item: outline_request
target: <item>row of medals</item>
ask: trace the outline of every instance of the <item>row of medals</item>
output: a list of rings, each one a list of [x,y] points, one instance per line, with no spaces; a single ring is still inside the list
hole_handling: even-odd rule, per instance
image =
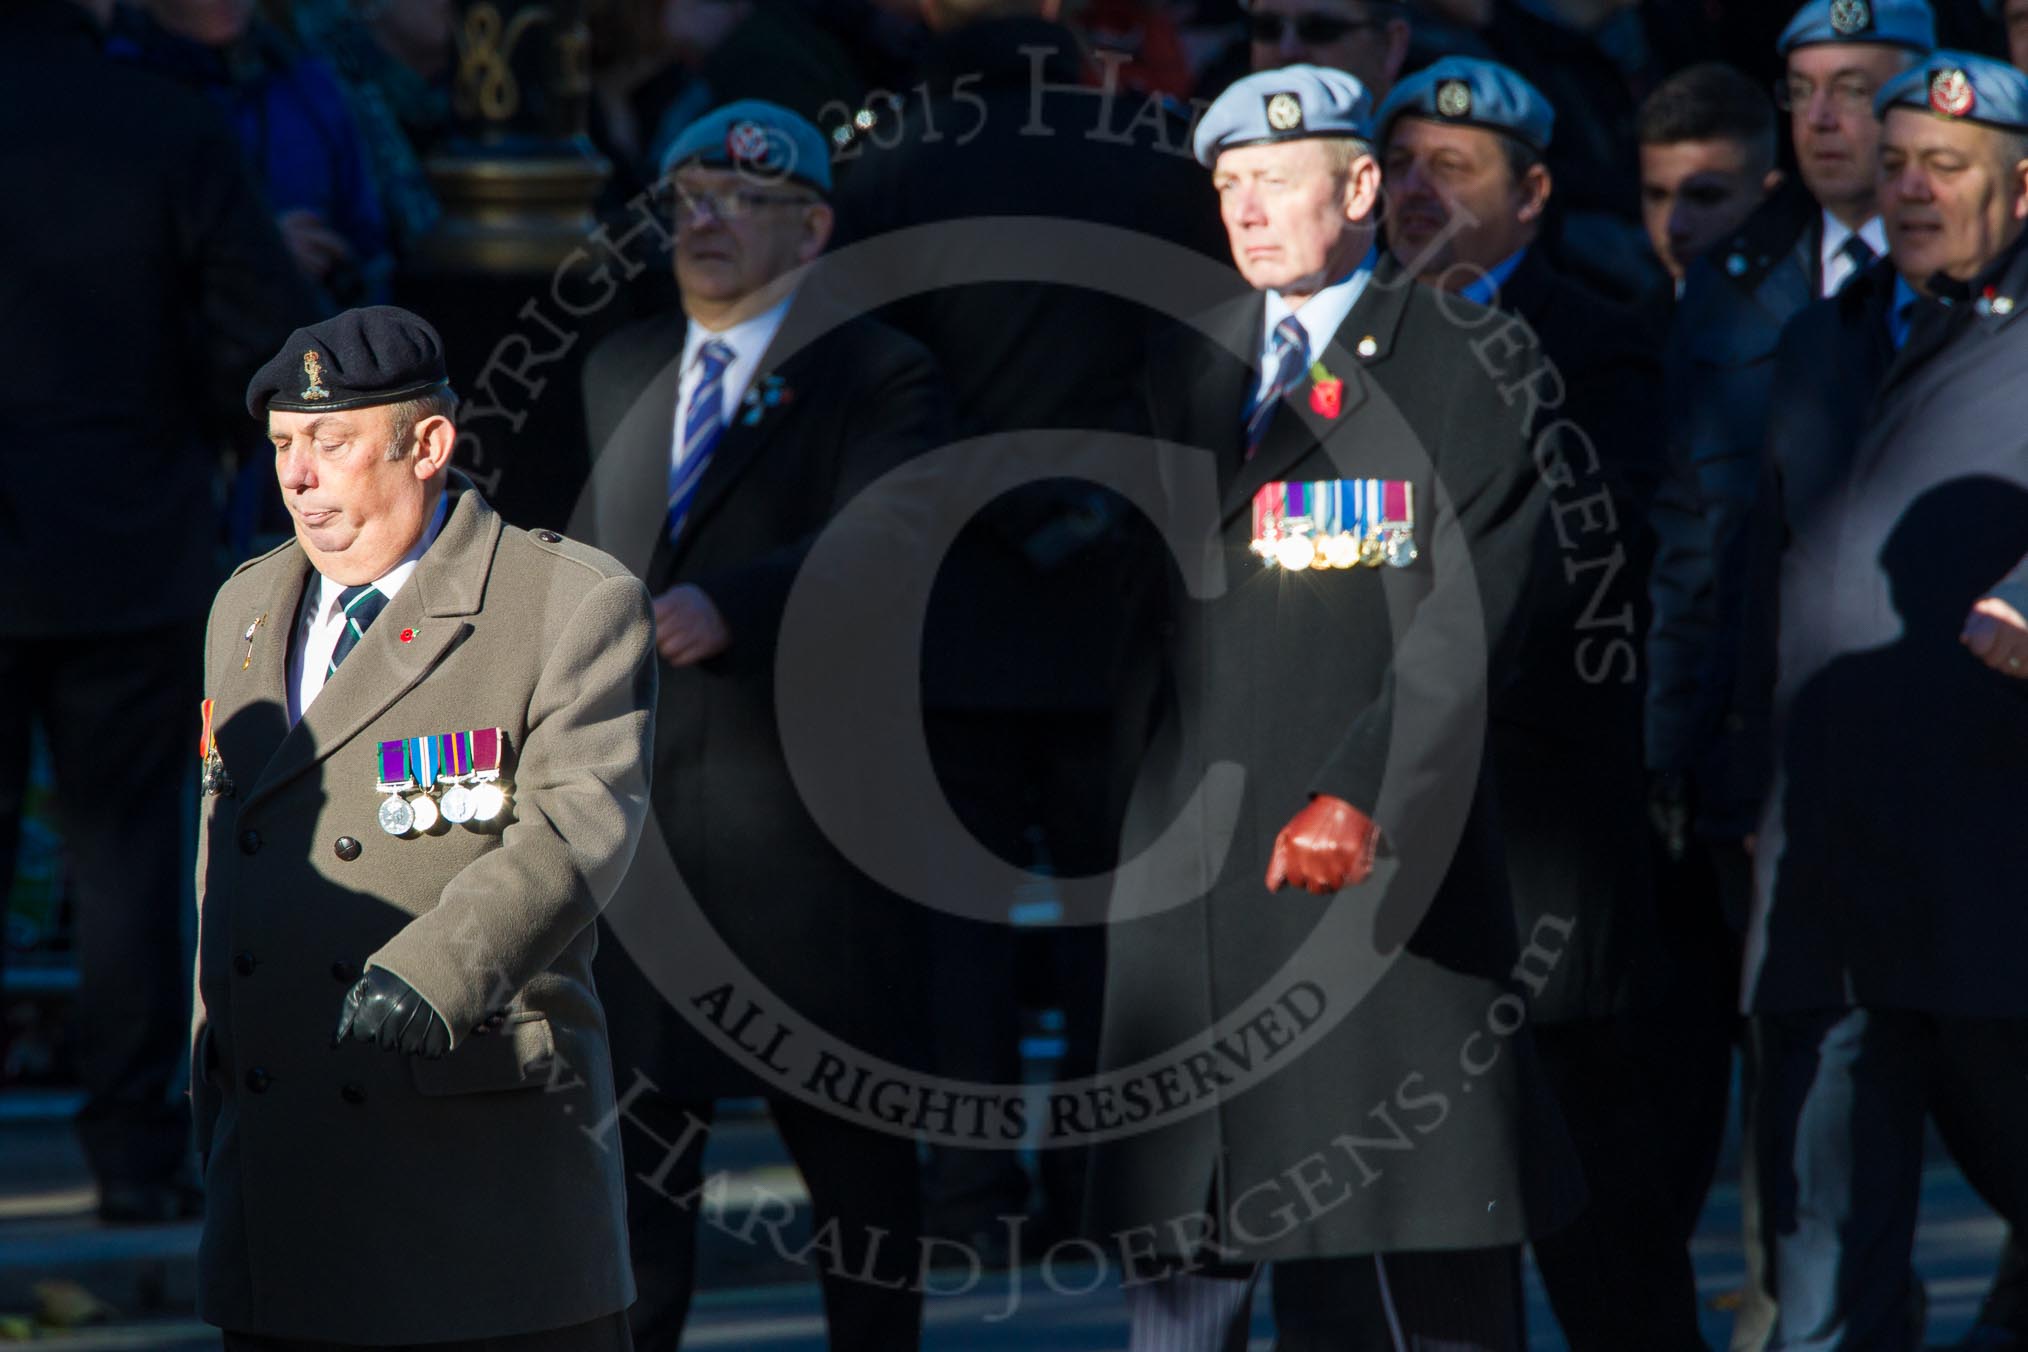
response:
[[[449,780],[406,797],[396,791],[384,799],[378,810],[378,820],[383,831],[392,836],[429,832],[440,819],[452,823],[489,822],[499,817],[506,807],[508,795],[494,778],[471,781]]]
[[[1361,565],[1378,568],[1382,563],[1405,568],[1419,556],[1411,533],[1404,529],[1362,537],[1348,531],[1319,536],[1296,534],[1254,541],[1250,548],[1264,558],[1290,571],[1337,569],[1348,569]]]

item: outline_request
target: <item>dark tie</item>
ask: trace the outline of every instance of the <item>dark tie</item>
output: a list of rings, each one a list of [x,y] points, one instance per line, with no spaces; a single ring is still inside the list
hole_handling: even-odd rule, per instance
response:
[[[370,583],[343,588],[339,596],[344,623],[327,668],[327,680],[336,672],[339,666],[363,637],[366,631],[388,603],[388,598]]]
[[[1869,266],[1878,256],[1874,249],[1861,235],[1855,233],[1848,236],[1839,249],[1839,253],[1851,262],[1852,268],[1839,287],[1840,291]]]
[[[1307,370],[1306,335],[1295,316],[1287,316],[1276,325],[1271,346],[1274,374],[1268,386],[1248,412],[1245,422],[1246,457],[1249,461],[1260,449],[1276,407],[1282,398],[1302,381]]]

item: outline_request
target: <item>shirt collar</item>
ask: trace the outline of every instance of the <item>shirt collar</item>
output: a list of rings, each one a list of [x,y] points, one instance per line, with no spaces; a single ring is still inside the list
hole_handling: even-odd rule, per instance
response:
[[[782,324],[793,297],[793,292],[768,310],[723,330],[713,331],[694,319],[688,319],[681,370],[686,373],[696,360],[700,349],[706,341],[716,338],[733,348],[735,364],[756,362],[764,353]]]
[[[1883,219],[1876,215],[1868,220],[1856,231],[1847,227],[1827,210],[1822,210],[1823,232],[1819,260],[1827,271],[1833,259],[1840,256],[1847,240],[1856,233],[1873,250],[1875,258],[1884,257],[1888,252]]]
[[[1476,278],[1460,292],[1464,298],[1482,306],[1490,306],[1496,303],[1501,291],[1526,256],[1527,250],[1525,245]]]
[[[1319,361],[1344,320],[1356,304],[1371,279],[1378,257],[1377,242],[1351,273],[1308,298],[1299,310],[1292,310],[1278,292],[1270,290],[1266,294],[1262,351],[1269,359],[1263,362],[1264,369],[1272,369],[1273,332],[1281,320],[1293,314],[1305,332],[1308,358],[1313,362]]]
[[[447,516],[450,495],[447,491],[440,493],[437,504],[423,533],[399,562],[372,583],[375,589],[390,600],[399,592],[414,571],[420,560],[437,537]],[[318,615],[326,614],[335,606],[346,585],[320,573],[321,589],[319,599]]]

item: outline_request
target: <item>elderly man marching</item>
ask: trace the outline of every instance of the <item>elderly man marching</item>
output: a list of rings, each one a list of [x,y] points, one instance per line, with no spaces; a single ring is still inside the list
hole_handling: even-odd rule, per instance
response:
[[[1115,897],[1104,1042],[1105,1067],[1121,1076],[1119,1094],[1160,1103],[1102,1151],[1095,1169],[1095,1218],[1146,1258],[1128,1277],[1136,1350],[1243,1347],[1254,1273],[1271,1261],[1279,1348],[1519,1348],[1518,1244],[1569,1217],[1583,1192],[1526,1026],[1507,884],[1483,774],[1488,676],[1515,638],[1545,497],[1528,450],[1526,412],[1507,406],[1446,304],[1375,247],[1380,181],[1366,90],[1343,72],[1298,65],[1235,83],[1200,120],[1194,151],[1213,176],[1236,265],[1254,291],[1151,360],[1147,406],[1156,437],[1209,456],[1212,532],[1184,561],[1214,560],[1212,577],[1172,603],[1176,714],[1149,758],[1130,813],[1128,858],[1163,831],[1191,840],[1166,866],[1130,862]]]
[[[207,1193],[198,1307],[231,1349],[264,1352],[397,1345],[475,1352],[617,1352],[632,1347],[624,1313],[634,1294],[627,1264],[620,1155],[583,1129],[615,1109],[605,1021],[591,978],[595,917],[628,864],[644,817],[655,677],[648,595],[616,561],[557,535],[509,528],[449,462],[457,432],[439,337],[416,315],[381,306],[348,312],[296,333],[248,388],[248,411],[265,422],[296,539],[237,570],[216,597],[206,640],[198,984],[191,1084]]]
[[[1779,586],[1775,618],[1757,637],[1772,649],[1775,775],[1754,847],[1755,893],[1743,989],[1757,1051],[1756,1165],[1778,1317],[1768,1348],[1811,1352],[1906,1345],[1915,1295],[1909,1277],[1927,1110],[1975,1189],[2017,1230],[2028,1217],[2028,1167],[2018,1146],[2028,1117],[2028,982],[2022,979],[2028,917],[2004,883],[2026,867],[2019,768],[2028,755],[2028,710],[2017,682],[1964,649],[1967,616],[2028,542],[2028,438],[2021,433],[2019,377],[2027,366],[2028,76],[1989,58],[1939,49],[1879,90],[1878,187],[1889,257],[1792,321],[1777,353],[1769,493],[1755,531],[1762,592]]]

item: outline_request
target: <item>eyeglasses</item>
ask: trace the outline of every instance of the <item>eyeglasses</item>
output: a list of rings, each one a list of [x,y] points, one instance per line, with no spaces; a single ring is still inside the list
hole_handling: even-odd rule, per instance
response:
[[[1250,14],[1247,21],[1253,42],[1276,43],[1282,40],[1284,33],[1292,29],[1298,43],[1312,46],[1329,44],[1356,32],[1385,30],[1388,21],[1381,19],[1355,20],[1317,12],[1308,12],[1292,16],[1267,13]]]
[[[677,221],[693,220],[708,210],[713,219],[723,222],[736,221],[756,212],[773,207],[814,205],[814,200],[804,195],[739,188],[708,190],[665,186],[658,189],[655,195],[658,206]]]
[[[1863,77],[1845,74],[1832,80],[1828,87],[1828,97],[1838,112],[1846,114],[1871,113],[1877,86]],[[1775,81],[1774,96],[1778,108],[1785,112],[1807,110],[1819,87],[1810,80],[1798,77],[1789,77]]]

